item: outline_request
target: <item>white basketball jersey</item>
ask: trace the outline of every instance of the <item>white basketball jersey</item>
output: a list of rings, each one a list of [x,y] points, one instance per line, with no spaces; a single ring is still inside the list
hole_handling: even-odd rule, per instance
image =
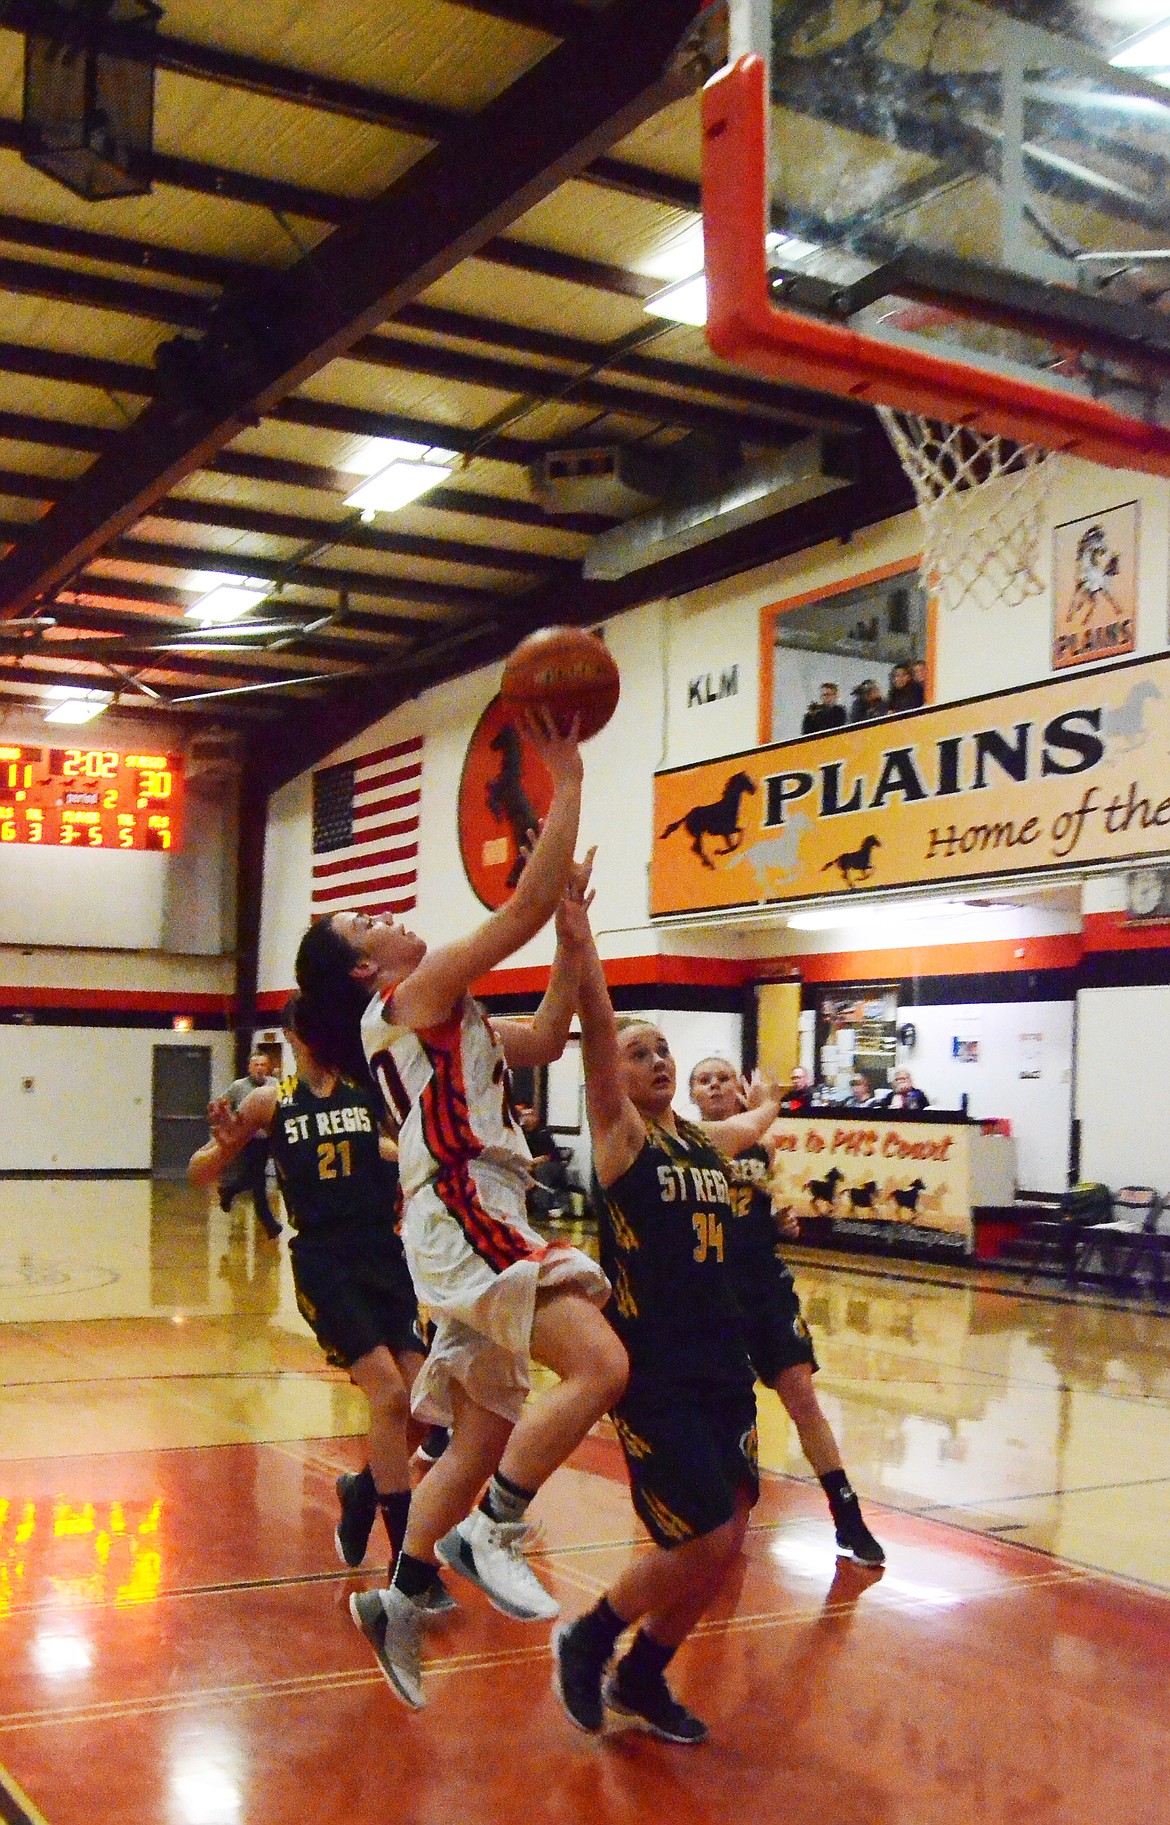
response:
[[[399,1123],[399,1167],[403,1196],[408,1200],[425,1185],[473,1160],[513,1180],[528,1181],[530,1155],[523,1133],[512,1116],[508,1099],[506,1058],[487,1017],[475,998],[466,995],[446,1022],[417,1032],[387,1020],[383,998],[375,996],[362,1019],[362,1037],[371,1071],[393,1116]]]

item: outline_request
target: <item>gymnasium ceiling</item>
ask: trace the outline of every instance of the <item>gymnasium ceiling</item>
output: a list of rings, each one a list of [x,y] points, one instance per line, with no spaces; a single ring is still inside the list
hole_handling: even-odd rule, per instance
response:
[[[910,492],[868,409],[740,374],[709,355],[702,332],[647,315],[644,300],[697,263],[700,86],[713,40],[690,38],[697,0],[268,0],[262,6],[167,0],[158,36],[152,192],[89,204],[21,160],[23,34],[53,14],[52,0],[0,0],[0,550],[0,705],[44,706],[62,684],[116,692],[119,710],[257,729],[285,776],[423,685],[504,652],[526,631],[549,621],[595,622],[638,601],[692,588],[905,509]],[[852,439],[861,480],[610,583],[581,575],[587,548],[613,516],[550,512],[535,500],[528,469],[550,447],[620,443],[649,449],[779,451],[814,430]],[[452,451],[450,478],[415,503],[366,523],[346,504],[373,439]],[[209,634],[186,613],[219,579],[256,580],[270,589],[241,629]],[[1082,7],[1062,9],[1079,35],[1091,36]]]

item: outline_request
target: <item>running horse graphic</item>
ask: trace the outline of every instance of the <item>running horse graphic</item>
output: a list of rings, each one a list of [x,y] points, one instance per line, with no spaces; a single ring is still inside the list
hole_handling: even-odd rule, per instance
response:
[[[540,820],[525,791],[522,780],[522,748],[520,738],[512,724],[505,722],[491,742],[491,749],[501,755],[500,771],[486,786],[486,798],[488,809],[496,820],[509,825],[516,854],[507,877],[507,888],[515,888],[527,859],[526,843],[539,831]]]
[[[836,867],[847,887],[851,888],[870,877],[874,872],[873,851],[882,846],[878,838],[872,834],[866,836],[856,850],[842,853],[825,864],[821,873]]]
[[[723,848],[715,850],[715,854],[731,854],[740,847],[745,833],[740,821],[742,801],[745,796],[757,792],[756,783],[744,772],[740,770],[727,781],[717,802],[696,806],[661,831],[661,841],[683,826],[691,839],[691,849],[705,867],[714,871],[715,866],[704,848],[704,838],[721,839]]]

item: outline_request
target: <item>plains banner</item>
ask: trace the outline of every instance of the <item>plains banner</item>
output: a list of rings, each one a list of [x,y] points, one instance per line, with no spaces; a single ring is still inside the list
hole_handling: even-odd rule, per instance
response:
[[[651,869],[651,913],[660,916],[891,888],[989,880],[1140,860],[1170,854],[1170,659],[1163,657],[1111,666],[998,695],[969,699],[660,773],[655,777],[655,836]]]

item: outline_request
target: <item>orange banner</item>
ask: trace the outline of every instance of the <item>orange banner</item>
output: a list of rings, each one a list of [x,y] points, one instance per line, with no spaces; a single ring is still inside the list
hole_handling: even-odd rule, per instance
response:
[[[661,773],[655,778],[655,838],[651,869],[651,913],[657,916],[768,902],[787,902],[867,890],[1029,875],[1170,854],[1170,660],[1162,657],[1112,666],[995,696],[971,699]]]

